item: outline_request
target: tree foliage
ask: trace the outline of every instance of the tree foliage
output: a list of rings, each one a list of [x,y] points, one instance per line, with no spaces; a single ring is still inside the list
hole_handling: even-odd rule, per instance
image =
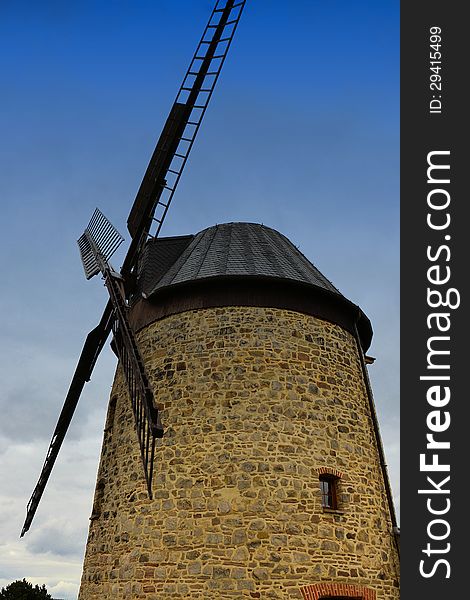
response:
[[[0,600],[52,600],[52,596],[47,591],[45,585],[40,586],[36,585],[35,586],[23,579],[22,581],[17,580],[0,590]]]

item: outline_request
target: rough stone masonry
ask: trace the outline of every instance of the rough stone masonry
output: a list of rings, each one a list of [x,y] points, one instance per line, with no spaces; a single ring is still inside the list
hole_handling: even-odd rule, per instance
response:
[[[79,599],[155,599],[232,600],[238,598],[301,599],[304,586],[312,586],[309,599],[337,595],[382,600],[398,599],[398,556],[360,360],[358,346],[352,334],[333,322],[292,310],[254,306],[227,306],[183,311],[152,322],[139,331],[138,340],[161,411],[166,436],[157,443],[153,500],[148,500],[127,386],[119,366],[111,395]],[[337,478],[338,509],[322,508],[319,475],[332,472]]]

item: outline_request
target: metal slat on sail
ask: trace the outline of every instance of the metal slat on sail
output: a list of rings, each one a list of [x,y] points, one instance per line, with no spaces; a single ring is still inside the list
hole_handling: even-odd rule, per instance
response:
[[[99,263],[99,256],[107,262],[124,240],[121,235],[97,207],[88,225],[81,237],[77,241],[86,278],[90,279],[102,270]]]

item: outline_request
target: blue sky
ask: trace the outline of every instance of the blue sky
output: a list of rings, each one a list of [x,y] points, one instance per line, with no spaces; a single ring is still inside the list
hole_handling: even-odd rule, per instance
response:
[[[0,6],[0,93],[0,185],[3,227],[1,239],[2,271],[1,376],[4,383],[1,401],[0,586],[22,576],[48,586],[56,597],[76,598],[107,400],[115,365],[110,351],[104,352],[82,399],[68,437],[30,533],[19,542],[24,510],[37,477],[86,332],[95,326],[107,297],[99,278],[86,283],[75,243],[97,205],[123,234],[128,213],[157,138],[212,7],[211,0],[64,3],[5,0]],[[376,334],[370,352],[377,360],[370,373],[395,496],[398,505],[398,365],[399,70],[399,10],[397,1],[248,1],[241,23],[162,232],[163,236],[193,233],[213,224],[231,221],[259,221],[284,233],[349,298],[361,306],[371,320]],[[119,267],[125,248],[114,260]]]

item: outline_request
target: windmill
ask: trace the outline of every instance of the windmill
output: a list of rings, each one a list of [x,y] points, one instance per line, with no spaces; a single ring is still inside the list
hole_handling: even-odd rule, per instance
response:
[[[85,383],[90,380],[96,361],[111,332],[113,336],[112,345],[123,368],[131,402],[149,497],[152,498],[152,482],[156,439],[162,437],[164,433],[142,358],[127,316],[129,301],[132,295],[142,252],[149,237],[156,238],[159,234],[227,55],[246,1],[217,0],[178,92],[138,191],[127,221],[131,242],[119,274],[110,266],[109,259],[124,239],[97,208],[78,243],[87,280],[101,272],[109,293],[109,298],[99,323],[87,336],[46,455],[42,470],[29,502],[21,537],[29,530],[54,464],[71,421]]]

